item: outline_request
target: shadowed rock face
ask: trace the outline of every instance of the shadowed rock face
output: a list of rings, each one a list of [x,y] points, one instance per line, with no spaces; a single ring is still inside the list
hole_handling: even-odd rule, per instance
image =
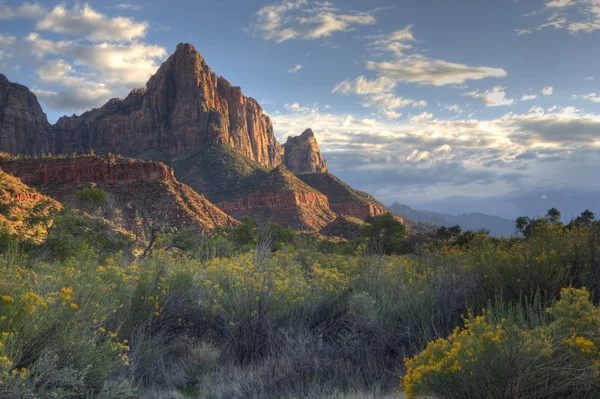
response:
[[[174,156],[209,146],[224,144],[236,149],[245,156],[267,167],[275,167],[283,162],[283,148],[275,139],[271,121],[256,101],[243,95],[239,87],[233,87],[226,79],[216,76],[191,44],[179,44],[174,54],[169,57],[149,80],[145,89],[135,89],[124,99],[113,99],[100,108],[89,111],[79,116],[61,117],[54,127],[56,139],[54,153],[65,154],[73,152],[86,153],[92,150],[98,153],[117,153],[129,156],[135,156],[149,150],[157,150],[170,156]]]
[[[39,155],[43,152],[51,152],[52,146],[51,127],[34,94],[26,87],[9,81],[4,75],[0,74],[0,151],[13,154],[24,153],[31,155]]]
[[[312,130],[307,128],[300,136],[293,137],[289,137],[287,141],[284,145],[284,162],[287,168],[296,173],[323,173],[327,172],[326,162],[321,155],[317,141]]]

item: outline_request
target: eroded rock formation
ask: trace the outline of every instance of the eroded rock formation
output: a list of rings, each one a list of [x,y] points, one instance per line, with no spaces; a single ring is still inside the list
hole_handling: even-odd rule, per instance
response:
[[[318,230],[334,220],[336,216],[330,209],[328,200],[326,196],[303,183],[283,165],[270,172],[268,176],[257,186],[255,191],[242,197],[219,203],[219,207],[226,212],[236,217],[251,216],[263,223],[270,222],[276,222],[288,227],[306,230]]]
[[[110,218],[128,230],[135,230],[136,219],[140,216],[152,219],[153,223],[159,223],[168,228],[192,227],[204,232],[212,231],[215,227],[235,225],[236,221],[189,187],[176,180],[172,169],[159,162],[149,162],[122,158],[110,159],[98,157],[80,157],[69,159],[13,160],[0,160],[0,168],[43,193],[63,203],[76,208],[86,208],[76,194],[80,189],[91,186],[103,189],[109,195],[104,210],[109,215],[119,214],[122,216]]]
[[[145,89],[135,89],[124,99],[113,99],[100,108],[85,113],[80,116],[61,117],[54,127],[56,139],[54,153],[65,154],[73,152],[86,153],[92,150],[98,153],[117,153],[129,156],[136,156],[150,150],[157,150],[169,156],[190,152],[211,145],[224,144],[236,149],[245,156],[267,167],[273,167],[282,163],[283,149],[274,137],[272,123],[256,101],[243,95],[240,88],[232,86],[228,81],[213,72],[193,46],[189,44],[179,44],[174,54],[169,57],[149,80]]]
[[[287,141],[284,145],[284,162],[287,168],[293,172],[298,174],[303,173],[323,173],[327,172],[326,162],[321,155],[317,141],[312,130],[307,128],[300,136],[292,137],[288,137]]]
[[[42,152],[51,152],[53,142],[51,134],[51,127],[34,94],[26,87],[9,81],[4,75],[0,74],[0,152],[5,152],[13,154],[24,153],[31,155],[38,155]]]

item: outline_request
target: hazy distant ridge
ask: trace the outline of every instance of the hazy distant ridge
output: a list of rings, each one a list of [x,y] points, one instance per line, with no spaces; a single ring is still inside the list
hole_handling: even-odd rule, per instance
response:
[[[515,222],[509,219],[480,213],[473,213],[454,215],[414,209],[407,205],[400,204],[396,202],[389,208],[394,212],[417,223],[425,223],[440,226],[451,226],[458,225],[464,230],[470,230],[475,231],[483,228],[489,230],[492,235],[497,236],[511,236],[515,231]]]

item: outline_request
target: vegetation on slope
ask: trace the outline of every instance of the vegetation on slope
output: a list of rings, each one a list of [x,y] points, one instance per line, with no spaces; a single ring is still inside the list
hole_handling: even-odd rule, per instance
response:
[[[177,179],[190,186],[198,192],[204,194],[212,203],[218,203],[223,201],[242,197],[252,192],[268,174],[268,170],[261,165],[245,157],[235,150],[225,146],[212,146],[188,156],[171,160],[167,163],[174,169]]]

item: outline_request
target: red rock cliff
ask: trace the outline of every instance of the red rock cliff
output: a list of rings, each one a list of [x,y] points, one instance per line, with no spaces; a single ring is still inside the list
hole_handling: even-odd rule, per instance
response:
[[[216,226],[229,226],[237,224],[236,221],[189,187],[176,180],[172,169],[159,162],[147,162],[122,158],[113,160],[97,157],[81,157],[70,159],[14,160],[0,160],[0,166],[5,172],[17,177],[52,198],[76,208],[84,206],[76,195],[79,190],[92,185],[103,189],[108,195],[105,212],[106,218],[111,219],[115,209],[123,216],[116,218],[115,222],[127,229],[134,231],[137,225],[137,211],[166,227],[177,229],[190,226],[204,232],[212,231]]]
[[[26,87],[9,81],[4,75],[0,74],[0,152],[15,154],[39,155],[43,152],[51,152],[52,146],[51,127],[35,95]]]
[[[317,141],[312,130],[307,128],[300,136],[292,137],[288,137],[287,141],[284,145],[284,162],[286,167],[295,173],[323,173],[327,172],[326,162],[321,155]]]
[[[69,184],[86,183],[90,182],[108,184],[126,184],[155,182],[165,180],[175,180],[173,171],[165,165],[159,162],[147,162],[128,159],[118,159],[113,162],[99,157],[81,157],[72,159],[59,159],[12,161],[0,161],[0,167],[6,172],[20,178],[23,183],[30,185]]]
[[[271,121],[256,101],[243,95],[240,88],[231,86],[224,78],[218,78],[191,44],[179,44],[174,54],[169,57],[149,80],[145,88],[132,91],[126,99],[112,99],[102,107],[77,116],[60,118],[53,129],[56,137],[54,152],[65,154],[73,152],[86,153],[93,150],[99,153],[114,152],[134,157],[149,150],[158,150],[171,156],[192,151],[212,144],[223,144],[233,147],[249,158],[267,167],[275,167],[283,162],[283,148],[275,139]]]

